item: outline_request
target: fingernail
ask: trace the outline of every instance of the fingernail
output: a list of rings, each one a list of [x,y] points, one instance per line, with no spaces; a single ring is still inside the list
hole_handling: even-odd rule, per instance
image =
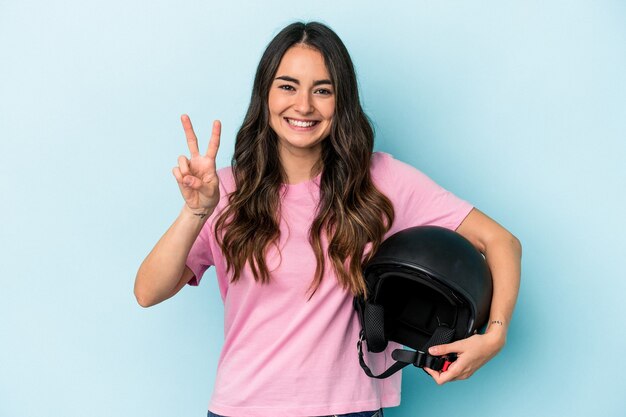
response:
[[[429,353],[433,354],[437,354],[438,353],[438,349],[436,347],[433,347],[429,348]]]

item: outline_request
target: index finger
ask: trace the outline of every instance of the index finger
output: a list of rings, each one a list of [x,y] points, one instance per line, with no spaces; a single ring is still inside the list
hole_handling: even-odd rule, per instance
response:
[[[213,122],[212,132],[207,151],[206,156],[212,159],[215,159],[219,146],[220,142],[221,130],[221,123],[218,119]]]
[[[457,341],[445,344],[438,345],[432,346],[428,350],[431,355],[435,355],[439,356],[448,354],[453,353],[460,353],[464,351],[465,345],[465,341],[466,339],[462,339]]]
[[[199,154],[197,138],[194,131],[189,117],[186,113],[181,116],[181,120],[184,130],[187,141],[188,147],[190,151],[192,157],[193,157]]]

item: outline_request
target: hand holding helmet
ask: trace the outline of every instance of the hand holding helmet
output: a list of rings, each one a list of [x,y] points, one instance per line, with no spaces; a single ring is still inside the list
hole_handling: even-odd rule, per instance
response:
[[[426,367],[423,368],[435,381],[438,385],[457,380],[463,380],[468,378],[481,367],[498,353],[503,347],[505,342],[504,338],[495,332],[488,332],[484,334],[476,334],[467,338],[443,345],[434,346],[429,349],[430,354],[438,356],[444,356],[453,353],[457,355],[457,360],[450,365],[445,372],[435,371]]]

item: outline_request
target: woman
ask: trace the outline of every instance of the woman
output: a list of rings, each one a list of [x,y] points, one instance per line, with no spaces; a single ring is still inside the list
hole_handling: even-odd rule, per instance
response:
[[[147,308],[174,295],[186,284],[196,285],[209,265],[214,265],[225,306],[225,338],[208,415],[259,417],[348,415],[368,417],[382,415],[382,409],[400,404],[400,374],[381,381],[368,378],[359,367],[355,348],[360,326],[352,308],[352,296],[366,291],[360,269],[387,236],[414,225],[431,224],[457,230],[485,254],[493,276],[494,290],[489,325],[485,334],[430,349],[432,354],[458,353],[458,359],[443,373],[427,370],[438,384],[468,377],[502,348],[518,291],[520,268],[520,243],[510,233],[466,202],[446,191],[415,169],[382,153],[373,153],[373,131],[361,107],[354,70],[346,48],[334,32],[320,23],[295,23],[286,27],[270,42],[257,69],[250,106],[236,140],[232,167],[216,171],[215,161],[220,139],[220,122],[215,120],[207,154],[201,155],[190,120],[183,114],[182,121],[191,157],[180,156],[173,172],[185,201],[182,212],[140,266],[134,289],[139,304]],[[373,370],[384,367],[386,359],[377,354],[367,359]]]

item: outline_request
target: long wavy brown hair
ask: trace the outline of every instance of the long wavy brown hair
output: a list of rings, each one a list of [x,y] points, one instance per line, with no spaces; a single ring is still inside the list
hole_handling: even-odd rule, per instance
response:
[[[335,111],[329,136],[322,143],[321,159],[318,164],[321,170],[320,197],[315,218],[309,231],[309,241],[315,253],[317,265],[314,277],[309,288],[309,298],[313,296],[322,280],[326,262],[321,238],[324,233],[329,243],[327,253],[341,286],[355,295],[365,295],[366,289],[361,268],[373,255],[394,220],[394,211],[391,201],[376,189],[372,181],[369,168],[373,150],[374,134],[371,124],[360,104],[356,76],[350,56],[342,41],[330,28],[318,22],[304,23],[297,22],[285,27],[268,45],[257,68],[249,108],[237,136],[232,164],[236,188],[229,196],[229,206],[218,216],[214,231],[226,259],[228,270],[235,270],[231,282],[237,282],[247,262],[257,282],[270,283],[270,273],[264,258],[267,250],[272,243],[278,247],[280,214],[281,188],[287,177],[280,163],[277,137],[269,123],[268,97],[270,88],[283,55],[292,45],[303,44],[315,48],[323,55],[335,92]],[[365,246],[371,242],[371,250],[365,253]]]

